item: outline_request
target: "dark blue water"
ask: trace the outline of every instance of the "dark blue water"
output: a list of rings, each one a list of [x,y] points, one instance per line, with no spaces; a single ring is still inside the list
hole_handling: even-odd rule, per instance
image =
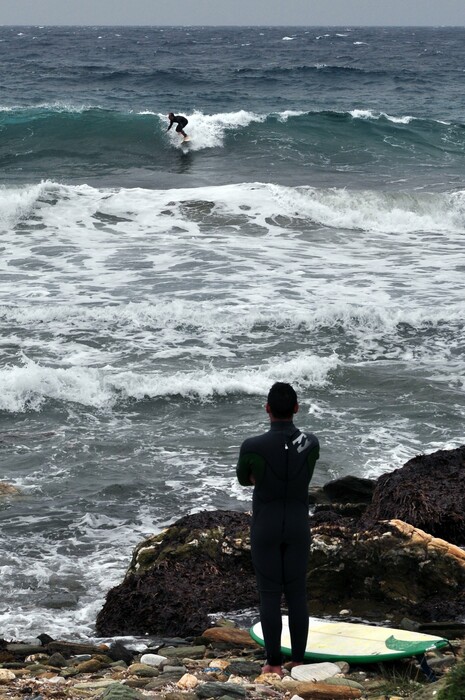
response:
[[[299,426],[318,434],[322,448],[314,483],[347,474],[373,477],[396,468],[417,453],[455,447],[465,442],[465,308],[464,304],[465,168],[465,29],[204,28],[0,27],[0,435],[2,479],[18,487],[21,496],[0,502],[1,636],[24,638],[44,631],[56,637],[93,637],[95,617],[109,588],[121,581],[136,543],[181,515],[207,508],[250,509],[250,492],[235,483],[235,465],[241,440],[267,427],[264,398],[274,380],[292,381],[300,398]],[[188,116],[189,146],[167,128],[169,111]]]
[[[464,29],[399,29],[353,28],[348,30],[291,28],[13,28],[0,28],[3,75],[0,120],[0,164],[3,181],[31,182],[54,175],[68,182],[99,180],[123,186],[138,184],[151,187],[214,182],[221,183],[260,179],[263,171],[273,169],[273,180],[283,184],[389,185],[401,175],[413,186],[452,187],[461,183],[464,145]],[[189,115],[195,162],[179,158],[165,137],[166,115],[171,110]],[[283,123],[282,114],[292,113]]]

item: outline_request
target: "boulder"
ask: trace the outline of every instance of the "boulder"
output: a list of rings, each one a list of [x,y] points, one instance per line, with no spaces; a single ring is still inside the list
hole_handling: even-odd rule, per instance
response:
[[[337,614],[341,607],[349,607],[353,615],[360,615],[373,621],[389,615],[396,622],[404,615],[415,616],[423,605],[429,610],[429,617],[435,620],[436,613],[443,618],[442,605],[447,606],[450,612],[448,616],[459,615],[465,601],[465,552],[458,547],[399,520],[377,522],[371,529],[362,530],[352,525],[333,523],[325,523],[312,528],[312,539],[307,587],[309,603],[312,614]]]
[[[315,506],[315,513],[321,513],[330,514],[334,513],[344,517],[360,517],[371,503],[373,494],[376,486],[376,481],[369,479],[348,475],[328,482],[322,487],[310,487],[309,494],[309,500],[310,504]]]
[[[401,468],[378,478],[371,505],[366,510],[363,520],[366,526],[381,520],[399,519],[423,530],[435,536],[460,545],[465,545],[465,446],[451,450],[443,450],[427,455],[419,455],[410,460]]]
[[[335,503],[348,504],[361,503],[367,505],[371,503],[376,484],[376,480],[348,475],[331,481],[323,485],[323,490],[330,502]]]
[[[104,636],[135,634],[198,635],[209,626],[208,613],[232,610],[256,606],[258,601],[255,579],[251,561],[249,532],[250,516],[245,513],[222,511],[209,511],[186,516],[158,535],[149,538],[136,547],[127,575],[120,585],[110,590],[105,603],[97,618],[96,625],[98,633]]]

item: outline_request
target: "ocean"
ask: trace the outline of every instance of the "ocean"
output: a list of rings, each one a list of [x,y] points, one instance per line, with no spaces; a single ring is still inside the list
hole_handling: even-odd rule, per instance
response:
[[[313,484],[349,474],[373,478],[397,468],[417,454],[464,444],[465,332],[465,28],[186,27],[0,27],[1,80],[0,105],[0,417],[1,480],[19,487],[21,496],[0,500],[1,638],[30,639],[43,631],[56,638],[95,639],[94,623],[108,590],[123,579],[134,545],[183,515],[205,509],[251,509],[251,493],[236,484],[235,467],[241,440],[266,429],[265,397],[274,380],[291,381],[301,399],[297,425],[318,434],[322,448]],[[182,146],[174,129],[167,133],[169,111],[188,116],[189,146]]]

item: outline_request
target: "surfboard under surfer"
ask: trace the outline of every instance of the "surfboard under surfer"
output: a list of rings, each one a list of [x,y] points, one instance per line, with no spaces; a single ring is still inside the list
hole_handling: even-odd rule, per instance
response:
[[[169,131],[175,121],[177,124],[176,128],[176,132],[183,136],[185,140],[189,138],[185,132],[184,127],[188,124],[188,120],[185,116],[181,115],[176,115],[171,112],[168,114],[168,118],[170,121],[167,131]]]

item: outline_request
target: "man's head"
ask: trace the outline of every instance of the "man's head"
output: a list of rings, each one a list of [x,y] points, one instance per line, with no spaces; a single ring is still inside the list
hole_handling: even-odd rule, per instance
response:
[[[282,382],[276,382],[271,388],[268,394],[266,408],[267,413],[269,414],[270,420],[290,420],[299,408],[296,392],[290,384]]]
[[[168,117],[170,120],[174,118],[174,116],[175,116],[173,112],[170,112],[168,115]]]

